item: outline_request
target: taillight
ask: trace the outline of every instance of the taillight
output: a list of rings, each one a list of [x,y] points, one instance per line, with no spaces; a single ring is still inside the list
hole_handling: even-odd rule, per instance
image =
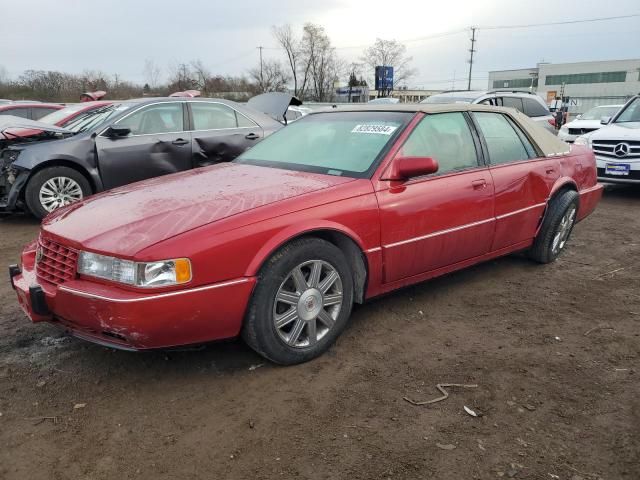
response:
[[[556,126],[556,123],[555,118],[551,118],[549,119],[548,120],[549,124],[554,127]]]

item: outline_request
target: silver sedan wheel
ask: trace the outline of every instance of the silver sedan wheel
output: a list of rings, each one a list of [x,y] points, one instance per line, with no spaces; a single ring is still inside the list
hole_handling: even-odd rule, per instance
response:
[[[312,346],[322,339],[334,326],[342,307],[343,297],[342,280],[337,270],[330,263],[320,260],[311,260],[296,266],[287,276],[278,289],[273,308],[273,322],[279,336],[287,345],[297,348],[302,348]]]
[[[67,177],[53,177],[44,183],[40,189],[39,194],[40,203],[47,212],[51,212],[56,209],[82,199],[84,195],[79,184],[71,178]]]
[[[552,246],[552,251],[554,255],[559,253],[564,247],[571,231],[575,220],[576,212],[576,207],[572,205],[567,211],[562,218],[556,234],[553,239]]]

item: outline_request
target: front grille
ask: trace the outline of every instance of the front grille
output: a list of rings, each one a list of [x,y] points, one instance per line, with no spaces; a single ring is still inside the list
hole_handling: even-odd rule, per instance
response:
[[[620,180],[640,180],[640,170],[630,170],[629,175],[615,175],[605,174],[605,168],[597,168],[597,176],[600,178],[608,178]]]
[[[593,151],[598,155],[615,159],[623,160],[626,159],[635,159],[640,158],[640,141],[634,140],[593,140],[592,145]],[[614,151],[619,144],[626,144],[629,148],[629,154],[622,156],[618,156]]]
[[[76,277],[76,267],[78,255],[77,251],[43,238],[40,238],[38,242],[38,251],[36,259],[36,272],[39,277],[54,284],[61,284]]]
[[[570,135],[581,135],[597,130],[596,128],[569,128],[568,130]]]

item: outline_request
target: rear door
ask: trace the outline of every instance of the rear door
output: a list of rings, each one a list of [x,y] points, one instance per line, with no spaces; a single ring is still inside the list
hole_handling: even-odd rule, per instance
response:
[[[111,188],[145,179],[186,170],[192,168],[191,155],[191,133],[186,130],[186,111],[184,102],[177,101],[173,102],[161,102],[145,106],[116,121],[115,125],[132,129],[128,137],[111,138],[100,135],[96,138],[96,145],[99,169],[105,189]]]
[[[433,270],[488,253],[492,243],[494,230],[493,185],[489,171],[482,161],[480,146],[467,115],[460,112],[426,115],[408,137],[397,156],[412,156],[431,157],[439,161],[438,173],[401,182],[389,182],[377,191],[381,220],[381,238],[384,260],[384,278],[387,283]]]
[[[196,167],[231,161],[247,149],[262,139],[264,135],[262,128],[250,119],[226,104],[217,102],[193,101],[188,103],[192,128],[192,147],[193,165]]]
[[[560,166],[557,159],[544,157],[519,125],[509,115],[493,112],[474,112],[472,116],[477,125],[490,166],[490,170],[495,189],[495,205],[496,227],[495,237],[492,247],[493,251],[530,240],[534,237],[552,188],[560,173]]]

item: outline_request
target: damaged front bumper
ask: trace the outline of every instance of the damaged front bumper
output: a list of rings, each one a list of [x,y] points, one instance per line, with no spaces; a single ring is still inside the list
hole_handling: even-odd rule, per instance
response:
[[[23,250],[21,269],[15,265],[10,267],[9,276],[21,307],[32,322],[48,322],[63,328],[76,337],[106,346],[127,350],[141,350],[172,347],[203,343],[237,336],[240,331],[248,300],[256,281],[255,277],[243,277],[218,283],[186,289],[160,292],[133,292],[110,285],[77,278],[57,285],[43,280],[36,275],[36,255],[37,245],[34,241]]]
[[[21,203],[21,194],[26,184],[29,177],[29,171],[15,166],[4,159],[0,155],[0,211],[12,211],[18,209]]]

